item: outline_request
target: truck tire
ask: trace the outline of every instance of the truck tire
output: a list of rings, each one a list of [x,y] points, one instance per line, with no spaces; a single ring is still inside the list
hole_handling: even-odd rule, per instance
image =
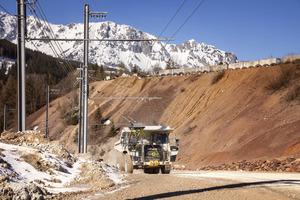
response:
[[[154,168],[153,170],[153,174],[158,174],[159,173],[159,169],[161,168]]]
[[[165,168],[165,167],[164,165],[161,169],[161,173],[164,174],[170,174],[170,167],[167,171]]]
[[[120,171],[124,171],[125,169],[124,161],[124,157],[123,154],[117,157],[117,167]]]
[[[153,169],[151,168],[144,168],[144,173],[151,174],[153,173]]]
[[[133,173],[133,166],[131,158],[129,154],[128,153],[124,155],[125,159],[125,172],[129,173]]]

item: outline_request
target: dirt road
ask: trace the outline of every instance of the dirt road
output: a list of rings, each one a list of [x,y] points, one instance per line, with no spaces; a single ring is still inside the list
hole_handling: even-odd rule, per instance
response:
[[[130,199],[135,200],[158,199],[239,199],[256,199],[300,199],[300,174],[284,173],[261,173],[239,172],[201,172],[179,171],[172,172],[170,175],[164,175],[160,174],[156,175],[152,174],[145,174],[135,170],[135,173],[127,176],[127,184],[115,191],[87,198],[88,199]]]

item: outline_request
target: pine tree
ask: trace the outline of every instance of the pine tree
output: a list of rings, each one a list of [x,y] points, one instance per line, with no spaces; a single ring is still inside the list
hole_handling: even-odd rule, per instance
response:
[[[2,93],[1,98],[2,96],[2,103],[3,105],[7,105],[10,108],[16,108],[17,103],[17,83],[15,79],[11,76],[10,75],[6,83],[1,92]]]
[[[139,72],[138,68],[135,66],[134,67],[132,70],[132,74],[135,74]]]
[[[112,120],[112,124],[110,130],[108,134],[108,137],[114,137],[116,134],[116,130],[114,122]]]
[[[1,106],[2,106],[6,105],[8,109],[15,109],[15,111],[11,110],[13,111],[8,112],[7,119],[7,127],[12,127],[16,122],[15,117],[17,114],[16,110],[17,100],[17,81],[11,76],[10,75],[6,83],[3,87],[1,92],[1,96],[0,101],[1,99]]]
[[[8,77],[7,77],[6,73],[7,69],[7,62],[6,61],[2,61],[4,62],[0,63],[0,80],[3,80],[4,84],[6,82]]]
[[[105,74],[104,68],[102,64],[100,67],[100,71],[98,72],[100,72],[100,76],[101,80],[104,80],[106,75]]]
[[[158,74],[161,69],[162,71],[162,69],[159,64],[155,64],[152,68],[152,74],[154,75]]]
[[[100,108],[97,108],[94,115],[94,122],[95,124],[94,129],[95,131],[99,131],[101,129],[101,125],[103,118],[102,119],[102,114]]]
[[[122,76],[122,74],[126,72],[126,68],[124,63],[122,61],[118,64],[118,68],[119,68],[116,73],[118,76]]]
[[[3,80],[0,80],[0,94],[1,94],[3,87]],[[0,101],[1,103],[1,99]],[[1,98],[1,97],[0,96],[0,98]]]

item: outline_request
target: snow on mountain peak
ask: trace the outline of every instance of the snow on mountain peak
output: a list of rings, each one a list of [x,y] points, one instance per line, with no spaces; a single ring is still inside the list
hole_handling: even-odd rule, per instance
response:
[[[110,67],[116,67],[122,61],[129,70],[135,67],[148,71],[155,65],[165,69],[167,61],[171,58],[177,67],[195,67],[216,64],[220,62],[233,63],[237,61],[236,55],[214,48],[216,47],[203,43],[199,44],[193,39],[178,45],[170,44],[166,44],[162,42],[140,42],[126,41],[122,42],[106,41],[94,41],[89,43],[89,62]],[[83,34],[84,28],[82,23],[71,23],[67,25],[60,25],[50,24],[51,28],[47,28],[45,22],[36,19],[32,16],[27,16],[27,31],[28,37],[35,38],[70,38],[83,39]],[[90,22],[89,38],[94,39],[153,39],[157,37],[134,28],[128,25],[120,25],[110,21],[103,22]],[[59,48],[55,47],[59,55],[55,54],[49,47],[49,42],[45,41],[26,42],[26,47],[36,50],[34,46],[37,46],[39,51],[56,57],[60,56],[72,60],[83,61],[83,42],[79,41],[63,41],[59,42],[63,52]],[[6,13],[0,11],[0,38],[9,40],[15,44],[17,41],[17,31],[16,18]],[[53,36],[48,33],[53,31]]]

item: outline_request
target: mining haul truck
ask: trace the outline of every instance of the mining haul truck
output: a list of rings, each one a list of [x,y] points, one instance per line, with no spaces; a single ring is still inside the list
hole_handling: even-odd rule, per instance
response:
[[[170,140],[169,135],[173,130],[168,126],[142,126],[134,125],[131,127],[124,127],[120,135],[120,140],[116,142],[114,148],[118,151],[117,162],[116,164],[119,169],[128,173],[132,173],[134,169],[143,169],[145,173],[157,174],[161,170],[161,174],[169,174],[171,169],[171,163],[175,161],[178,151],[179,144],[179,140],[175,137]]]

